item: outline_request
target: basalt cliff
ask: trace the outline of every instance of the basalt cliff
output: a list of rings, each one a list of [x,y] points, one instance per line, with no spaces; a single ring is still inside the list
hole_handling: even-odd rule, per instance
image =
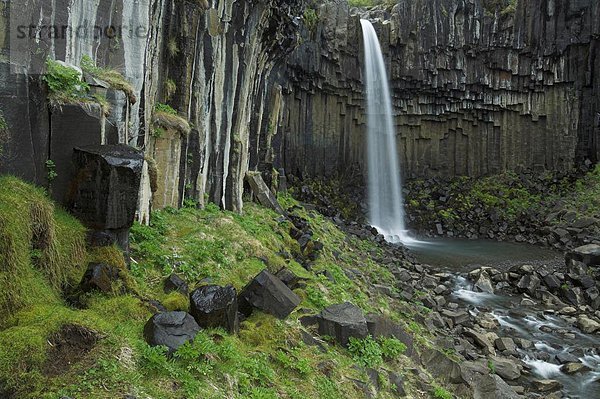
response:
[[[349,7],[345,1],[315,2],[271,0],[185,1],[181,0],[95,1],[73,0],[33,1],[22,7],[17,0],[3,2],[0,75],[0,105],[7,128],[2,140],[0,170],[52,188],[53,197],[64,202],[74,177],[73,147],[125,143],[143,150],[145,156],[138,208],[139,219],[146,219],[151,209],[180,205],[186,200],[214,202],[227,209],[241,211],[246,172],[260,170],[271,185],[280,171],[302,177],[340,174],[352,169],[363,170],[365,125],[360,17],[374,21],[389,68],[400,158],[407,177],[483,176],[510,170],[566,170],[580,162],[597,162],[600,156],[600,47],[600,4],[592,0],[534,0],[501,7],[477,0],[404,0],[369,10]],[[49,57],[77,67],[86,57],[99,66],[115,68],[131,85],[129,92],[82,74],[87,83],[104,95],[111,112],[94,103],[58,103],[48,100],[48,88],[43,76],[43,61]],[[78,27],[128,27],[119,35],[90,35],[82,41],[45,35],[40,26]],[[186,124],[170,123],[157,117],[157,104],[168,104]],[[18,32],[32,33],[38,34],[14,55]]]

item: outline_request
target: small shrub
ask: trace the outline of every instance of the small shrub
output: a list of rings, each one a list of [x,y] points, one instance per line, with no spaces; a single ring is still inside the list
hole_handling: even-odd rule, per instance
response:
[[[46,72],[42,79],[47,84],[50,94],[51,100],[60,103],[66,103],[75,102],[84,99],[87,95],[89,91],[89,86],[81,80],[80,73],[75,69],[53,60],[49,59],[46,62]]]
[[[56,171],[56,166],[55,162],[51,160],[47,160],[45,163],[47,171],[47,178],[48,182],[51,182],[55,180],[58,176],[57,172]]]
[[[394,338],[384,338],[380,340],[381,349],[383,357],[389,359],[396,359],[397,357],[405,352],[407,348],[405,344]]]
[[[437,386],[439,387],[435,387],[433,394],[434,398],[437,399],[453,399],[453,395],[448,391],[445,388]]]
[[[309,7],[304,10],[303,18],[305,23],[307,27],[311,32],[315,32],[316,29],[319,21],[319,18],[317,12],[314,8]]]
[[[378,342],[374,340],[370,335],[366,339],[357,339],[353,337],[350,338],[348,349],[354,359],[357,363],[366,367],[375,367],[381,364],[383,361],[382,355],[383,355],[381,347]]]
[[[88,56],[84,56],[80,62],[82,70],[109,84],[114,89],[124,92],[131,104],[134,104],[138,101],[135,93],[135,89],[131,83],[118,71],[114,69],[98,67],[92,59]]]

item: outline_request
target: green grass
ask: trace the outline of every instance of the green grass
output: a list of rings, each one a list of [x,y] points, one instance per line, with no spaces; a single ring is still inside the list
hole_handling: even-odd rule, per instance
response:
[[[130,103],[135,104],[137,100],[134,87],[120,72],[115,69],[97,66],[93,60],[88,56],[83,56],[80,65],[82,70],[109,84],[111,88],[122,91],[129,99]]]
[[[316,239],[324,243],[325,248],[309,273],[293,259],[301,250],[289,234],[290,224],[271,211],[254,204],[246,204],[242,215],[220,210],[212,204],[203,209],[167,209],[153,213],[151,226],[135,225],[131,232],[132,264],[129,272],[118,249],[112,247],[90,250],[83,247],[84,229],[77,221],[51,203],[44,192],[11,177],[0,179],[0,257],[10,265],[10,273],[2,274],[0,344],[0,384],[22,399],[54,399],[64,395],[76,398],[105,399],[132,395],[157,399],[232,398],[361,398],[365,394],[348,379],[368,381],[368,377],[358,365],[397,370],[412,364],[404,355],[405,345],[394,339],[369,339],[355,342],[351,350],[327,343],[322,349],[304,344],[299,317],[307,313],[316,313],[329,304],[350,300],[367,311],[383,313],[407,326],[419,309],[411,313],[405,304],[370,291],[372,281],[391,284],[393,278],[387,269],[371,258],[381,252],[375,244],[346,236],[332,222],[315,212],[299,209],[296,214],[307,219]],[[164,348],[151,348],[143,340],[143,326],[152,314],[141,298],[158,299],[170,309],[188,309],[188,298],[176,293],[164,294],[163,279],[173,272],[180,273],[192,288],[204,278],[218,284],[232,284],[239,290],[264,268],[275,272],[284,265],[306,280],[307,288],[295,290],[302,300],[299,310],[283,321],[257,311],[241,324],[239,335],[231,335],[219,329],[203,330],[193,342],[179,349],[173,357],[167,357]],[[61,374],[52,377],[44,370],[49,358],[51,337],[67,323],[93,330],[101,338],[96,345]],[[64,300],[65,286],[75,287],[86,264],[91,261],[105,262],[120,268],[125,290],[118,289],[109,295],[94,293],[80,296],[77,309]],[[362,273],[363,277],[352,280],[345,275],[346,268]],[[299,205],[288,195],[279,198],[284,206]],[[377,396],[382,399],[393,398],[392,392],[387,387]],[[47,254],[46,246],[34,247],[38,242],[50,242],[54,252]],[[409,376],[405,387],[410,392],[415,388]],[[47,267],[41,260],[55,261],[54,266]],[[328,271],[331,279],[323,276],[322,271]]]

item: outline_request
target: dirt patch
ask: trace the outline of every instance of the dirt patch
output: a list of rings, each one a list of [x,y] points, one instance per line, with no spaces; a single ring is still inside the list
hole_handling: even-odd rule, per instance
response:
[[[44,374],[50,377],[58,376],[64,373],[74,364],[82,360],[86,354],[90,352],[95,346],[101,337],[95,332],[84,327],[70,324],[62,326],[60,330],[49,339],[50,348],[48,352],[48,358],[44,367]]]

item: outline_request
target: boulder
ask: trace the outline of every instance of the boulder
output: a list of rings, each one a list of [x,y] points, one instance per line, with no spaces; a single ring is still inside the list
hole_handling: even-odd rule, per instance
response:
[[[131,227],[135,218],[138,202],[138,195],[144,158],[141,151],[125,145],[96,145],[77,148],[73,150],[73,162],[77,168],[77,172],[71,184],[68,199],[68,203],[74,215],[89,227],[98,230],[118,230]]]
[[[104,293],[112,293],[112,283],[118,279],[119,279],[119,269],[102,263],[90,263],[88,266],[80,284],[80,287],[83,292],[100,291]]]
[[[237,294],[235,288],[231,286],[222,287],[215,285],[207,285],[194,290],[190,295],[190,312],[200,327],[206,328],[214,328],[221,327],[231,333],[237,333],[239,329]]]
[[[578,247],[566,254],[566,260],[574,260],[582,262],[586,265],[591,266],[596,266],[600,265],[600,245],[594,244],[590,244]]]
[[[246,175],[246,179],[250,186],[253,193],[262,205],[271,209],[281,215],[285,215],[285,212],[277,200],[275,196],[267,186],[259,172],[248,172]]]
[[[401,326],[389,318],[382,315],[372,314],[368,314],[366,317],[368,331],[373,337],[377,338],[381,337],[390,338],[392,337],[397,339],[406,345],[406,350],[405,355],[410,356],[413,352],[414,340],[411,334],[406,332]]]
[[[496,339],[494,343],[497,349],[501,351],[507,351],[514,352],[516,349],[516,345],[514,341],[510,338],[506,337],[504,338],[500,338]]]
[[[494,292],[493,284],[490,277],[487,272],[488,271],[482,271],[479,276],[474,286],[477,291],[490,293],[493,294]]]
[[[404,386],[404,379],[399,375],[391,371],[388,371],[388,379],[390,383],[392,392],[398,397],[404,397],[406,396],[406,392]]]
[[[466,328],[464,331],[464,335],[473,339],[474,343],[480,348],[487,354],[495,354],[494,346],[486,334],[478,332],[472,329]]]
[[[318,318],[319,330],[320,335],[327,335],[333,337],[337,342],[343,346],[347,346],[351,337],[362,339],[366,338],[369,333],[366,319],[361,309],[346,301],[345,303],[332,305],[324,309],[320,314]]]
[[[522,398],[522,396],[516,393],[515,390],[497,375],[493,374],[484,375],[477,381],[475,383],[473,387],[473,399],[515,399]]]
[[[281,319],[285,318],[300,304],[301,300],[297,295],[278,278],[266,270],[263,270],[243,289],[239,296],[239,306],[240,310],[244,315],[248,316],[252,313],[252,309],[256,308]]]
[[[192,316],[185,312],[167,312],[165,313],[159,313],[153,316],[146,324],[144,328],[144,337],[147,343],[153,346],[157,346],[161,345],[168,347],[168,353],[171,354],[184,344],[194,339],[197,334],[201,329]]]
[[[495,373],[499,376],[506,380],[514,380],[518,379],[521,375],[522,366],[515,360],[514,361],[508,358],[495,357],[491,357],[490,360],[493,365]]]
[[[278,271],[275,275],[278,278],[287,286],[292,290],[300,287],[302,279],[290,270],[284,267]]]
[[[570,375],[578,373],[590,371],[588,367],[583,364],[578,362],[573,362],[575,363],[569,363],[565,364],[561,367],[561,371],[565,373]]]
[[[581,315],[577,320],[577,325],[581,330],[582,332],[590,334],[593,333],[600,331],[600,323],[592,319],[585,315]]]
[[[447,309],[444,309],[440,312],[442,316],[449,318],[452,322],[453,326],[459,325],[469,321],[470,316],[469,315],[466,311],[455,311]]]
[[[164,285],[164,293],[168,293],[176,291],[183,295],[187,296],[189,292],[189,288],[187,283],[177,274],[173,273],[165,280]]]
[[[452,359],[442,352],[436,349],[424,349],[421,355],[421,362],[425,369],[435,377],[442,381],[457,384],[465,382],[463,379],[461,368],[458,362]]]
[[[550,393],[555,392],[562,389],[562,385],[559,381],[546,379],[544,380],[537,380],[533,381],[533,387],[536,393]]]

